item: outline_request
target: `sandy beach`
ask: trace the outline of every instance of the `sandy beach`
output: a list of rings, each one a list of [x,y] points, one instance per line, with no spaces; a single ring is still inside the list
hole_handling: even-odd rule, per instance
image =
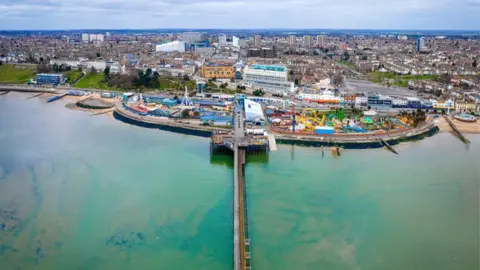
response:
[[[480,134],[480,123],[479,121],[471,123],[459,121],[450,117],[451,121],[455,124],[459,131],[466,133],[476,134]],[[447,121],[442,117],[439,118],[435,120],[434,120],[440,129],[441,132],[447,132],[452,131],[452,130]]]

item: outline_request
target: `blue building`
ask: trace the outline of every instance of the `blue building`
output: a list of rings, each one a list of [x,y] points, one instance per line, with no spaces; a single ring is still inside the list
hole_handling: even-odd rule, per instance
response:
[[[417,39],[417,41],[416,48],[417,52],[423,51],[423,50],[425,47],[425,38],[423,37],[421,37]]]
[[[242,73],[240,69],[237,69],[235,72],[235,79],[237,80],[241,80],[242,78]]]
[[[418,98],[412,97],[408,97],[406,98],[407,100],[407,108],[409,108],[416,109],[421,108],[421,102]]]
[[[198,48],[206,48],[210,47],[210,43],[209,40],[205,40],[201,41],[195,42],[191,44],[190,45],[190,49],[192,50],[196,50]]]
[[[65,79],[63,74],[37,74],[36,77],[36,84],[45,84],[58,85],[64,83]]]
[[[200,81],[196,83],[196,89],[198,93],[203,93],[205,89],[206,83],[202,81]]]

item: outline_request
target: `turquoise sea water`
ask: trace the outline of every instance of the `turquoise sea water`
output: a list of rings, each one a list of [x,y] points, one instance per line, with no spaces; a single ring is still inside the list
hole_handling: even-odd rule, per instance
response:
[[[232,269],[232,237],[233,171],[231,158],[225,157],[210,160],[208,139],[130,126],[106,116],[89,116],[85,113],[66,109],[63,101],[47,104],[38,99],[24,100],[28,96],[10,93],[0,99],[0,269]],[[246,172],[253,269],[479,269],[479,219],[480,135],[468,136],[473,141],[469,150],[447,132],[422,141],[401,145],[399,157],[382,149],[344,151],[339,159],[327,152],[323,158],[319,149],[288,146],[280,146],[279,151],[270,153],[268,161],[249,157]]]

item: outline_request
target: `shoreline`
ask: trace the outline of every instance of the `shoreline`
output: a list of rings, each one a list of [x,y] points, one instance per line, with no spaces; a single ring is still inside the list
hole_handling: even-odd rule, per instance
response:
[[[290,134],[288,135],[272,132],[277,142],[281,144],[286,144],[301,145],[317,147],[341,147],[345,149],[355,149],[380,148],[384,146],[378,138],[381,138],[391,145],[395,145],[404,142],[414,141],[435,135],[439,132],[439,128],[432,122],[417,128],[391,134],[372,134],[349,136],[323,136],[315,137],[311,136]],[[221,130],[223,129],[201,126],[195,126],[188,122],[176,121],[169,119],[162,119],[157,117],[143,116],[138,115],[126,109],[121,102],[117,102],[114,117],[119,120],[124,122],[142,127],[153,128],[203,137],[210,137],[213,130]]]
[[[381,138],[391,145],[395,145],[406,142],[415,141],[427,138],[441,132],[448,132],[453,131],[443,117],[439,118],[425,124],[423,126],[399,132],[393,132],[389,134],[358,134],[350,136],[341,135],[321,136],[317,136],[301,134],[284,134],[273,131],[268,131],[273,135],[279,144],[310,146],[313,147],[341,147],[345,149],[356,149],[379,148],[384,146],[378,138]],[[200,126],[198,121],[194,120],[179,120],[168,118],[163,118],[152,116],[142,116],[130,111],[124,107],[121,101],[109,99],[115,106],[110,109],[87,109],[76,106],[75,103],[87,97],[85,96],[67,96],[63,98],[68,102],[64,105],[68,109],[90,113],[90,115],[103,114],[125,123],[145,128],[153,128],[171,132],[209,138],[214,130],[225,131],[229,132],[229,129],[219,128],[207,126]],[[468,123],[456,120],[451,117],[452,121],[461,132],[467,134],[480,134],[480,122]],[[49,96],[56,95],[50,92],[39,97],[40,100],[46,100]],[[88,98],[101,98],[99,95],[95,94]],[[19,90],[20,95],[24,96],[25,92]]]

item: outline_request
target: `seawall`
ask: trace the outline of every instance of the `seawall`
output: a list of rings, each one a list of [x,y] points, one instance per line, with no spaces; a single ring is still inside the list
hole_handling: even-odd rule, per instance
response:
[[[323,146],[328,147],[341,147],[347,149],[356,149],[379,148],[384,147],[378,138],[381,138],[391,145],[395,145],[404,142],[420,140],[434,135],[439,132],[439,128],[433,123],[429,123],[420,127],[399,132],[395,132],[382,134],[369,134],[341,135],[319,136],[296,134],[284,134],[273,131],[276,141],[281,144],[289,144],[305,146],[319,147]],[[139,115],[124,108],[123,104],[117,103],[116,109],[113,115],[116,119],[129,124],[147,128],[153,128],[173,132],[202,137],[210,137],[213,130],[222,130],[222,129],[205,126],[195,125],[170,119],[162,119],[157,117],[145,116]],[[231,130],[224,129],[226,132]]]

